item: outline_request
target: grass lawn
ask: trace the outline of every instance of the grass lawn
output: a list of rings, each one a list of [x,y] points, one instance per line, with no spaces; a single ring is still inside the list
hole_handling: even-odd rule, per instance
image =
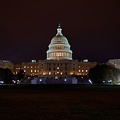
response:
[[[35,86],[29,85],[20,86],[22,85],[18,86],[0,86],[0,120],[89,120],[87,119],[94,120],[120,120],[120,87],[118,86],[93,86],[71,85],[39,85]]]

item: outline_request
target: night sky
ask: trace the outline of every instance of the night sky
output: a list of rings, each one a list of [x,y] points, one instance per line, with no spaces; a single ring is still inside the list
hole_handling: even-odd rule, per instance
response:
[[[43,0],[45,1],[39,0],[1,0],[0,3],[0,60],[9,60],[14,63],[27,62],[31,61],[33,59],[38,60],[42,60],[46,59],[46,51],[48,50],[48,46],[52,38],[56,35],[58,23],[62,24],[61,25],[63,35],[66,36],[71,46],[71,50],[73,51],[73,59],[77,59],[80,61],[84,59],[88,59],[89,61],[104,62],[110,59],[120,58],[120,4],[119,0],[73,0],[75,1],[69,0]]]

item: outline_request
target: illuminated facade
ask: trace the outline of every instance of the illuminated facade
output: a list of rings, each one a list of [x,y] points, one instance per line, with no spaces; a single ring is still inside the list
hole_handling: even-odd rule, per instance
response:
[[[13,74],[18,74],[18,72],[19,72],[21,68],[21,64],[15,64],[14,67]]]
[[[96,66],[97,64],[97,62],[89,62],[87,61],[86,63],[86,59],[84,62],[84,59],[81,63],[80,61],[78,65],[78,70],[77,75],[82,75],[83,76],[88,74],[90,68],[92,68]]]
[[[45,77],[58,79],[59,78],[64,78],[69,77],[73,74],[77,74],[78,69],[77,65],[78,67],[78,61],[76,60],[39,60],[39,64],[40,74],[41,77]]]
[[[83,62],[78,62],[78,60],[40,60],[37,62],[30,62],[22,63],[21,65],[21,69],[23,69],[25,73],[26,76],[37,76],[41,77],[54,78],[56,79],[61,78],[67,78],[72,76],[73,75],[77,75],[84,76],[88,74],[90,68],[94,67],[97,63],[95,62],[89,62],[81,61]]]
[[[72,76],[73,75],[79,75],[83,76],[88,74],[90,68],[94,67],[97,63],[95,62],[78,62],[78,60],[39,60],[39,69],[40,73],[38,74],[42,77],[53,78],[57,79],[60,78],[67,78]]]
[[[32,62],[26,62],[28,63],[24,62],[21,64],[21,69],[24,70],[26,76],[38,76],[39,74],[39,67],[38,62],[34,61],[30,61]]]

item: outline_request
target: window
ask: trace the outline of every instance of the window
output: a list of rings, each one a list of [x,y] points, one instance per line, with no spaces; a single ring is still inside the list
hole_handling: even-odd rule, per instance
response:
[[[65,70],[67,70],[67,67],[65,67]]]
[[[63,52],[61,52],[61,56],[63,57]]]
[[[60,55],[61,57],[61,53],[59,53]]]
[[[56,56],[60,56],[59,53],[56,53]]]

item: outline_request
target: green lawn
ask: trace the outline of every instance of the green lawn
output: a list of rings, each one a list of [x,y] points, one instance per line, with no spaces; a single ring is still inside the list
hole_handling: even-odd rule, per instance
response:
[[[120,120],[120,87],[118,86],[93,86],[71,85],[41,85],[33,86],[25,85],[23,86],[0,86],[0,120],[89,120],[87,119],[94,120]]]

